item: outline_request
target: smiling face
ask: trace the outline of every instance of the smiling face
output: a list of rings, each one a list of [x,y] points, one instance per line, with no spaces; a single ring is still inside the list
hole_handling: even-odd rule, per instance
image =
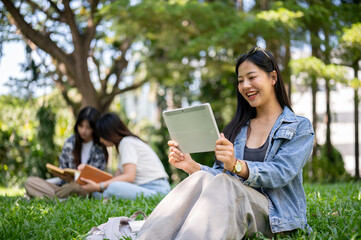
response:
[[[239,66],[238,71],[238,90],[240,93],[247,101],[252,107],[259,108],[263,107],[277,100],[275,94],[274,86],[277,79],[277,75],[275,71],[268,73],[261,69],[257,65],[250,61],[246,60]]]

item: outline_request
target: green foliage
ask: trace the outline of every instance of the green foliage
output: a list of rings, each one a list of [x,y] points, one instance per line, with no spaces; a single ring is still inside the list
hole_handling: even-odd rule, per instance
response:
[[[359,21],[358,23],[354,23],[351,27],[342,29],[344,30],[342,37],[341,35],[340,49],[339,54],[343,60],[343,61],[345,65],[354,66],[357,68],[359,68],[358,62],[361,58],[361,28],[361,24]]]
[[[315,77],[317,78],[322,76],[323,69],[325,68],[325,65],[323,61],[313,56],[308,58],[303,58],[295,60],[291,60],[289,64],[293,73],[297,76],[302,76],[303,73],[307,74],[306,77],[311,78],[311,77]]]
[[[307,214],[308,222],[313,229],[313,233],[305,239],[359,239],[361,236],[361,217],[360,213],[361,205],[361,182],[351,182],[349,183],[342,183],[322,185],[318,184],[305,184],[305,190],[308,207]]]
[[[129,216],[134,212],[138,210],[142,210],[148,215],[152,212],[156,205],[161,201],[162,197],[145,198],[139,198],[134,201],[110,199],[107,203],[100,200],[88,199],[83,199],[76,197],[72,197],[62,203],[56,200],[41,199],[28,200],[19,196],[0,196],[0,234],[3,239],[83,239],[86,234],[93,226],[97,226],[107,221],[108,217],[125,216]],[[305,184],[305,190],[308,207],[307,212],[308,223],[313,229],[311,235],[302,231],[300,231],[291,236],[278,236],[274,239],[338,239],[342,240],[355,239],[359,239],[361,235],[361,209],[361,182],[348,183],[340,183],[331,185],[311,184]],[[263,239],[265,238],[259,237],[256,239]]]
[[[276,28],[275,24],[284,24],[286,29],[290,30],[291,29],[296,29],[298,25],[297,21],[296,20],[304,16],[304,13],[300,11],[296,11],[296,12],[290,10],[282,7],[280,7],[279,9],[259,12],[256,16],[260,19],[262,19],[266,22],[270,21],[274,26]]]
[[[344,84],[349,82],[349,79],[347,79],[347,71],[348,73],[347,67],[333,64],[326,64],[321,60],[317,58],[312,56],[312,57],[298,59],[296,60],[291,60],[289,64],[292,71],[295,76],[303,79],[305,85],[309,85],[313,77],[317,79],[325,79],[326,81],[333,80],[333,83],[339,82]]]
[[[355,89],[360,89],[361,87],[361,80],[356,78],[353,78],[350,82],[350,86]]]
[[[354,45],[360,48],[361,46],[361,23],[355,23],[350,28],[346,28],[345,27],[343,37],[342,35],[341,40],[350,44],[350,45]]]
[[[37,129],[37,141],[39,145],[40,143],[41,149],[41,157],[34,162],[29,164],[29,168],[27,172],[31,175],[35,175],[40,177],[45,178],[47,171],[45,166],[47,162],[48,163],[54,164],[58,154],[58,149],[55,144],[53,139],[55,134],[56,117],[52,110],[50,106],[46,106],[42,105],[39,109],[36,116],[39,121],[39,125]]]
[[[56,119],[59,119],[58,123],[63,123],[64,119],[69,120],[65,117],[64,113],[56,108],[58,112],[58,116],[54,115],[54,111],[50,106],[38,106],[34,104],[35,100],[27,102],[22,99],[10,96],[0,96],[0,104],[2,107],[0,110],[0,160],[1,164],[0,169],[0,186],[12,186],[21,185],[29,175],[34,175],[42,177],[51,177],[45,168],[47,162],[53,163],[56,161],[60,151],[60,147],[64,143],[61,141],[60,146],[53,141],[56,134],[60,140],[63,136],[56,133],[61,126],[56,127]],[[68,137],[70,135],[68,130],[62,130],[59,132],[64,134]],[[72,117],[72,115],[68,113],[68,116]]]
[[[332,153],[334,161],[333,163],[328,159],[326,145],[317,145],[317,153],[315,158],[310,160],[306,165],[303,171],[303,177],[306,182],[316,182],[331,183],[339,181],[348,181],[352,178],[346,171],[344,167],[344,162],[341,153],[334,147],[332,147]],[[310,168],[312,169],[313,175],[309,175]]]

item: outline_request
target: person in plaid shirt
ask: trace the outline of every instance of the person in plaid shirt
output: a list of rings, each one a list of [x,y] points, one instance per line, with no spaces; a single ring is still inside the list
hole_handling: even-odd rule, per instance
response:
[[[63,146],[62,152],[59,158],[59,164],[61,169],[69,168],[81,170],[84,168],[85,164],[91,165],[104,171],[107,163],[108,154],[105,146],[100,143],[98,132],[96,128],[96,123],[100,115],[100,113],[94,107],[85,107],[80,112],[77,118],[74,129],[75,134],[69,137],[65,142]],[[87,193],[81,186],[70,179],[68,183],[58,178],[53,178],[45,180],[38,177],[29,177],[26,182],[25,185],[26,192],[29,197],[52,197],[65,198],[72,194],[75,194],[81,196],[86,196]]]

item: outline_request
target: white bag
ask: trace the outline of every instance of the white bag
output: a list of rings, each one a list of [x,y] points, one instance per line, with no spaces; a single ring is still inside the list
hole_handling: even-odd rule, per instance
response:
[[[93,227],[88,233],[86,240],[100,240],[107,239],[111,240],[128,239],[135,239],[136,234],[137,234],[145,222],[147,217],[145,213],[141,211],[135,211],[131,217],[117,217],[109,218],[107,222],[102,224],[97,227]],[[135,219],[139,214],[143,214],[143,220],[135,221]]]

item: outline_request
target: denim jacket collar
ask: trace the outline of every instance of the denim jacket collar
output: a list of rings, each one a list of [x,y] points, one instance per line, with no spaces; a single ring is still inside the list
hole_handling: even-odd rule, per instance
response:
[[[278,131],[276,136],[275,137],[275,133],[280,127],[283,123],[287,122],[289,123],[298,121],[296,115],[286,106],[281,114],[277,119],[274,125],[271,130],[269,140],[271,142],[273,138],[279,138],[292,139],[293,135],[292,133],[295,133],[296,129],[287,129],[290,130],[292,131],[281,130],[283,131]],[[241,146],[239,147],[235,147],[235,157],[239,159],[243,159],[244,152],[243,150],[247,140],[247,132],[249,121],[248,121],[246,125],[242,128],[240,132],[235,139],[234,144],[234,146]]]

